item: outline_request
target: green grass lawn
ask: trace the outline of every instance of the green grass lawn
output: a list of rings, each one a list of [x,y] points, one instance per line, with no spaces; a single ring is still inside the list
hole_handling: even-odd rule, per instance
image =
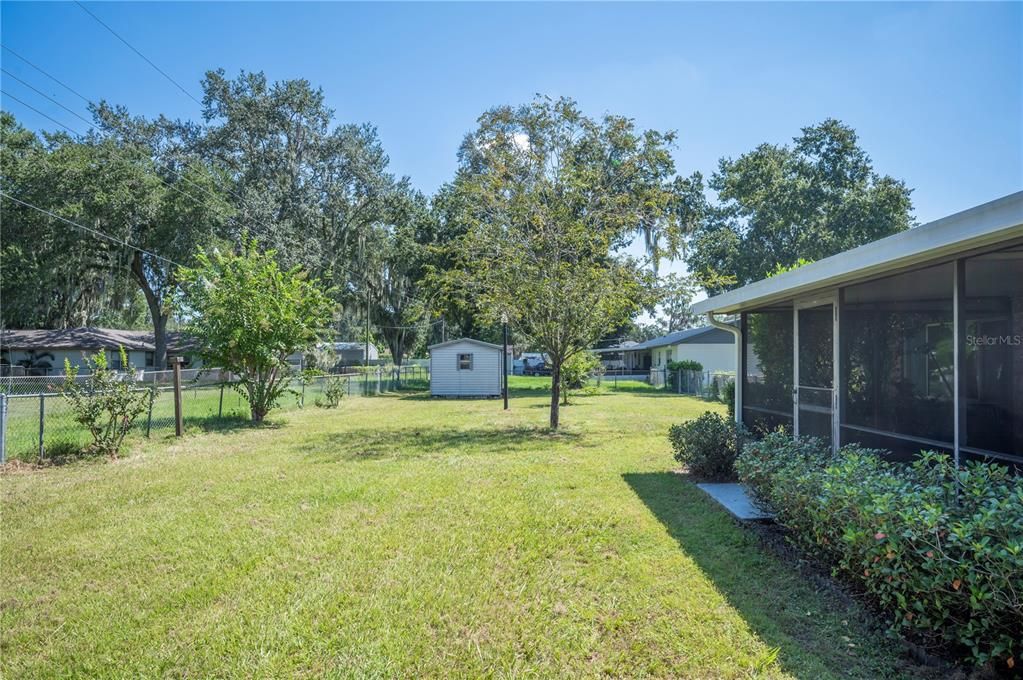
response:
[[[94,461],[4,475],[2,485],[0,667],[3,677],[213,677],[620,676],[747,677],[751,675],[872,678],[904,674],[893,645],[872,629],[859,609],[820,592],[718,509],[684,478],[674,473],[664,432],[670,424],[720,406],[642,389],[580,397],[563,412],[564,431],[549,434],[542,381],[517,378],[510,412],[496,400],[433,400],[418,394],[347,400],[338,411],[311,408],[284,413],[274,425],[136,442],[129,456],[114,462]]]

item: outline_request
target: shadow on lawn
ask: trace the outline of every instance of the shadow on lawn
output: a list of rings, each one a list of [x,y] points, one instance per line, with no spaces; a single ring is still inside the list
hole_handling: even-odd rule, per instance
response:
[[[801,677],[811,672],[803,658],[812,656],[835,675],[858,677],[927,677],[902,655],[898,646],[885,638],[874,621],[856,604],[835,591],[815,586],[814,580],[801,574],[798,567],[767,551],[752,532],[738,527],[730,517],[684,477],[670,472],[623,474],[624,480],[664,526],[682,549],[712,581],[717,589],[768,646],[780,648],[778,663],[786,671]]]
[[[513,453],[561,444],[583,445],[580,433],[563,431],[553,432],[545,428],[523,427],[462,429],[413,427],[409,428],[373,429],[364,428],[329,434],[306,445],[303,449],[321,462],[332,462],[340,460],[369,460],[396,457],[415,457],[456,452],[465,452],[489,454]]]

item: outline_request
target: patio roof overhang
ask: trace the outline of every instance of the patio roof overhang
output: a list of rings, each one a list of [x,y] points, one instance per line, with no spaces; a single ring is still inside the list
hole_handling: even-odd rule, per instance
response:
[[[713,313],[728,314],[784,302],[816,291],[875,277],[923,263],[1023,237],[1023,190],[995,200],[795,269],[695,303],[692,310],[699,314]]]

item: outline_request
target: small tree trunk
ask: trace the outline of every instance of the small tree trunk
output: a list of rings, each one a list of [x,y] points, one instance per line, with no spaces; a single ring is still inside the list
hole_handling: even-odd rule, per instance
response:
[[[561,377],[561,363],[560,359],[552,359],[552,381],[551,394],[550,417],[549,427],[553,430],[559,429],[559,416]]]

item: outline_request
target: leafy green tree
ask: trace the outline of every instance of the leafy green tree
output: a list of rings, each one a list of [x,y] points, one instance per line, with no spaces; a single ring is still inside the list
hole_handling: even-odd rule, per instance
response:
[[[690,276],[674,273],[660,279],[657,286],[659,314],[665,332],[669,333],[691,327],[696,324],[697,318],[691,311],[692,302],[700,285]]]
[[[389,348],[393,363],[400,367],[405,357],[417,344],[425,332],[425,323],[428,318],[427,302],[422,285],[428,247],[424,242],[430,239],[432,231],[432,218],[427,200],[419,193],[411,191],[393,195],[390,221],[380,245],[382,266],[372,288],[371,320],[377,325],[379,336]]]
[[[298,266],[284,271],[278,265],[274,251],[260,252],[255,241],[245,237],[241,254],[199,251],[196,266],[180,270],[178,276],[186,285],[184,298],[180,302],[183,311],[191,320],[187,330],[200,342],[200,352],[206,364],[225,368],[236,377],[236,388],[248,401],[253,422],[259,423],[277,404],[281,396],[288,391],[292,372],[287,361],[288,356],[314,347],[331,321],[337,307],[317,282],[309,279]]]
[[[652,242],[663,239],[668,250],[681,238],[682,223],[676,210],[679,203],[669,146],[674,136],[653,131],[637,132],[631,120],[611,115],[595,121],[583,115],[572,100],[539,98],[527,106],[494,108],[481,116],[478,129],[466,137],[460,151],[460,168],[452,189],[460,194],[466,234],[458,240],[455,270],[464,281],[465,294],[475,297],[492,322],[503,313],[510,317],[519,335],[532,347],[549,355],[552,373],[550,427],[558,428],[562,368],[566,361],[630,318],[648,299],[644,275],[635,261],[614,255],[640,233],[650,233]]]
[[[116,159],[111,141],[94,139],[85,144],[63,134],[43,134],[42,138],[22,127],[10,113],[0,113],[0,175],[5,193],[13,197],[0,200],[3,237],[0,241],[0,254],[6,266],[0,281],[3,302],[3,322],[6,327],[45,328],[93,325],[103,318],[125,327],[139,324],[139,309],[136,286],[130,278],[123,248],[84,234],[80,230],[18,202],[23,201],[102,230],[119,230],[124,221],[118,217],[132,207],[140,213],[139,196],[145,204],[155,187],[155,178],[148,178],[134,163]]]
[[[108,144],[114,145],[115,157],[108,160],[107,169],[121,157],[134,157],[140,160],[134,167],[157,181],[149,194],[136,193],[135,212],[123,211],[115,217],[119,222],[117,233],[141,249],[127,253],[127,269],[144,297],[154,332],[154,366],[166,366],[168,324],[173,310],[172,299],[179,291],[176,267],[191,265],[198,250],[222,239],[227,233],[232,211],[225,189],[228,177],[200,158],[201,132],[193,125],[161,117],[153,120],[132,116],[123,108],[100,103],[93,111]]]
[[[851,127],[830,118],[817,125],[804,128],[791,147],[764,144],[734,160],[722,159],[709,184],[719,197],[691,238],[688,264],[712,294],[764,278],[778,267],[790,267],[802,258],[814,261],[904,230],[912,225],[910,190],[902,181],[877,173]]]

